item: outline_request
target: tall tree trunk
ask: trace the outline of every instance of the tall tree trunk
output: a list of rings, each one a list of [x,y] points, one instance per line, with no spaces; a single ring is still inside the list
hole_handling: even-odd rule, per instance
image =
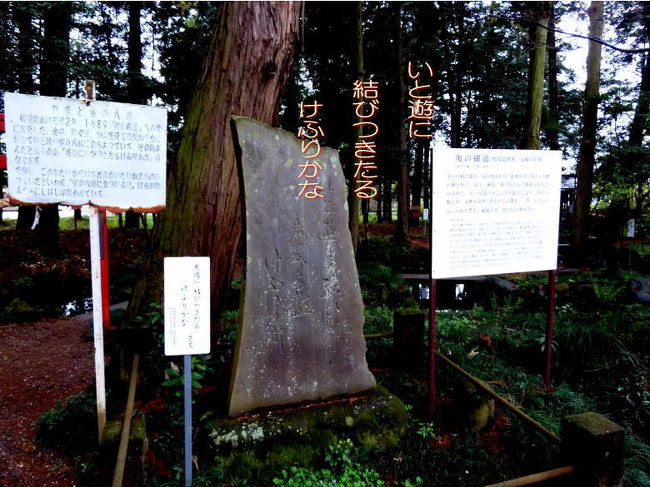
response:
[[[399,104],[398,111],[400,123],[399,126],[399,157],[400,169],[398,183],[398,216],[394,235],[394,239],[398,242],[407,242],[409,239],[409,224],[408,220],[409,202],[409,180],[408,176],[409,170],[408,163],[409,159],[407,151],[406,130],[404,122],[404,108],[406,101],[404,74],[404,62],[403,41],[401,17],[401,4],[397,2],[393,4],[395,19],[395,24],[397,44],[397,72],[399,95]]]
[[[349,180],[348,189],[349,227],[351,233],[353,249],[356,255],[359,239],[359,221],[360,201],[355,192],[356,182],[354,178],[355,168],[353,163]],[[365,76],[364,66],[363,45],[363,30],[362,7],[362,1],[357,1],[355,7],[355,20],[354,24],[355,28],[356,54],[355,58],[356,66],[356,79],[363,81]],[[355,130],[355,141],[361,140],[360,138],[363,134],[363,126],[359,125]]]
[[[41,80],[40,89],[40,94],[46,96],[56,96],[65,97],[67,93],[67,74],[69,62],[69,38],[72,16],[72,2],[54,2],[49,4],[44,13],[44,33],[43,54],[40,75]],[[55,254],[59,252],[59,216],[58,205],[54,204],[41,207],[40,220],[36,232],[36,242],[42,251]]]
[[[575,254],[578,258],[580,264],[586,264],[588,257],[588,251],[587,247],[589,232],[589,224],[591,209],[593,174],[595,156],[597,125],[597,114],[599,99],[599,90],[601,55],[602,45],[590,40],[587,59],[587,78],[584,96],[582,135],[577,171],[577,185],[574,222],[574,238]],[[592,1],[587,11],[590,18],[589,37],[601,38],[603,30],[603,1]]]
[[[650,119],[650,53],[644,53],[643,56],[640,88],[634,115],[630,128],[628,143],[630,157],[634,159],[629,162],[636,165],[640,163],[639,158],[643,153],[643,141],[648,132],[648,123]],[[636,188],[634,218],[638,221],[642,218],[645,205],[647,180],[642,175],[642,179],[637,182]],[[650,3],[643,1],[642,6],[643,32],[646,42],[650,41]]]
[[[391,223],[393,221],[392,216],[392,182],[390,178],[386,174],[383,179],[383,185],[382,194],[383,202],[382,206],[383,216],[382,221],[387,223]]]
[[[451,126],[450,128],[451,148],[461,148],[462,106],[462,95],[461,74],[450,72],[450,86],[451,90],[450,97],[451,108],[450,119]],[[458,68],[451,68],[452,70]]]
[[[15,23],[18,29],[18,63],[19,67],[18,76],[18,88],[20,93],[27,94],[33,94],[35,91],[35,85],[33,76],[35,71],[35,64],[33,48],[35,36],[34,29],[32,23],[32,12],[28,5],[17,2],[13,4],[13,15]],[[35,216],[36,206],[32,205],[21,205],[18,209],[18,217],[16,223],[16,230],[30,230],[34,221]]]
[[[430,154],[430,141],[426,140],[425,142],[423,158],[423,183],[424,181],[423,190],[423,208],[430,208],[431,204],[430,197],[431,199],[430,190],[431,179]]]
[[[552,150],[560,150],[559,139],[559,99],[558,76],[557,53],[558,49],[556,45],[555,33],[552,29],[547,32],[548,68],[548,118],[546,126],[546,132],[548,139],[549,148]],[[555,11],[553,2],[551,2],[549,12],[549,27],[555,30]]]
[[[141,22],[140,21],[142,5],[142,1],[132,1],[128,3],[129,22],[128,49],[127,102],[138,104],[144,104],[146,101],[141,70],[142,66]],[[125,213],[125,228],[137,229],[139,226],[140,217],[139,213],[130,210]]]
[[[416,143],[416,155],[414,165],[414,174],[412,180],[411,189],[412,195],[411,204],[415,206],[421,206],[422,186],[424,156],[425,144],[424,140],[418,140]]]
[[[547,30],[542,26],[548,26],[548,2],[529,2],[528,7],[529,14],[534,21],[529,28],[529,62],[527,103],[524,139],[522,143],[522,149],[538,150],[540,146],[540,133],[544,88],[544,77],[546,50]]]
[[[213,317],[217,313],[230,280],[242,228],[242,198],[230,120],[232,115],[242,115],[273,125],[278,119],[278,97],[291,71],[302,2],[227,2],[222,7],[217,27],[187,115],[177,159],[170,167],[166,209],[159,217],[153,232],[153,249],[146,263],[144,277],[136,286],[129,309],[130,316],[145,314],[149,303],[160,303],[162,298],[162,258],[166,256],[209,256],[211,260],[211,298]]]

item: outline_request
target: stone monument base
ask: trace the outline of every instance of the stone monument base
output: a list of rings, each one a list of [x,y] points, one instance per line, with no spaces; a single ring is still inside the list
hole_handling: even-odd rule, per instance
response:
[[[406,428],[407,414],[403,402],[379,386],[376,391],[368,394],[288,409],[262,412],[251,417],[227,418],[206,421],[202,428],[201,435],[207,446],[211,459],[203,459],[225,470],[258,468],[262,466],[280,467],[292,465],[307,466],[327,451],[327,446],[349,438],[360,450],[381,449],[394,445],[399,441]]]

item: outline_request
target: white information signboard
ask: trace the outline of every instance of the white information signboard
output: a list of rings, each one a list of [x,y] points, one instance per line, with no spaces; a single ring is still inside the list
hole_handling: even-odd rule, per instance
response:
[[[164,319],[165,355],[183,355],[206,354],[210,352],[210,262],[209,257],[166,257],[164,261]]]
[[[478,149],[438,149],[433,151],[432,166],[432,279],[518,272],[540,271],[556,269],[561,185],[561,151],[498,150]]]
[[[5,93],[5,109],[7,161],[9,194],[12,199],[28,203],[61,203],[71,205],[93,204],[101,207],[119,209],[160,210],[165,204],[166,176],[166,135],[167,113],[165,108],[112,102],[92,101],[87,105],[83,100]]]

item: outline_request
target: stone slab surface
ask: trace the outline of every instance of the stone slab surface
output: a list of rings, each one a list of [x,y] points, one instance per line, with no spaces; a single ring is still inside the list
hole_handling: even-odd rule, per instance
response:
[[[245,199],[246,245],[247,252],[246,279],[231,386],[229,414],[235,416],[261,408],[319,400],[374,389],[376,384],[365,359],[366,346],[363,334],[363,305],[348,224],[345,181],[337,151],[324,147],[317,160],[321,167],[318,177],[324,197],[311,200],[299,196],[300,167],[305,162],[300,140],[290,133],[243,117],[234,117],[237,136],[240,147]]]

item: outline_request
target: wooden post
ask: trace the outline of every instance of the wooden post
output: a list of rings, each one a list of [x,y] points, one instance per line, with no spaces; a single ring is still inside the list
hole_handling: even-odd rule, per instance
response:
[[[101,263],[100,232],[101,225],[99,209],[91,204],[89,217],[90,229],[91,266],[93,309],[93,322],[95,357],[95,368],[98,426],[98,436],[99,442],[101,442],[106,419],[105,373],[104,352],[102,304]]]
[[[101,281],[103,328],[106,330],[110,329],[110,305],[109,282],[109,245],[108,236],[107,217],[106,210],[99,210],[101,224],[100,229],[101,266]]]
[[[436,395],[436,362],[437,340],[436,330],[437,326],[436,319],[436,279],[431,279],[430,297],[429,328],[429,386],[428,409],[429,418],[433,419],[435,411]]]
[[[561,427],[562,451],[565,459],[576,466],[577,481],[574,483],[583,487],[623,487],[624,433],[624,429],[619,425],[596,413],[587,412],[563,418]]]

